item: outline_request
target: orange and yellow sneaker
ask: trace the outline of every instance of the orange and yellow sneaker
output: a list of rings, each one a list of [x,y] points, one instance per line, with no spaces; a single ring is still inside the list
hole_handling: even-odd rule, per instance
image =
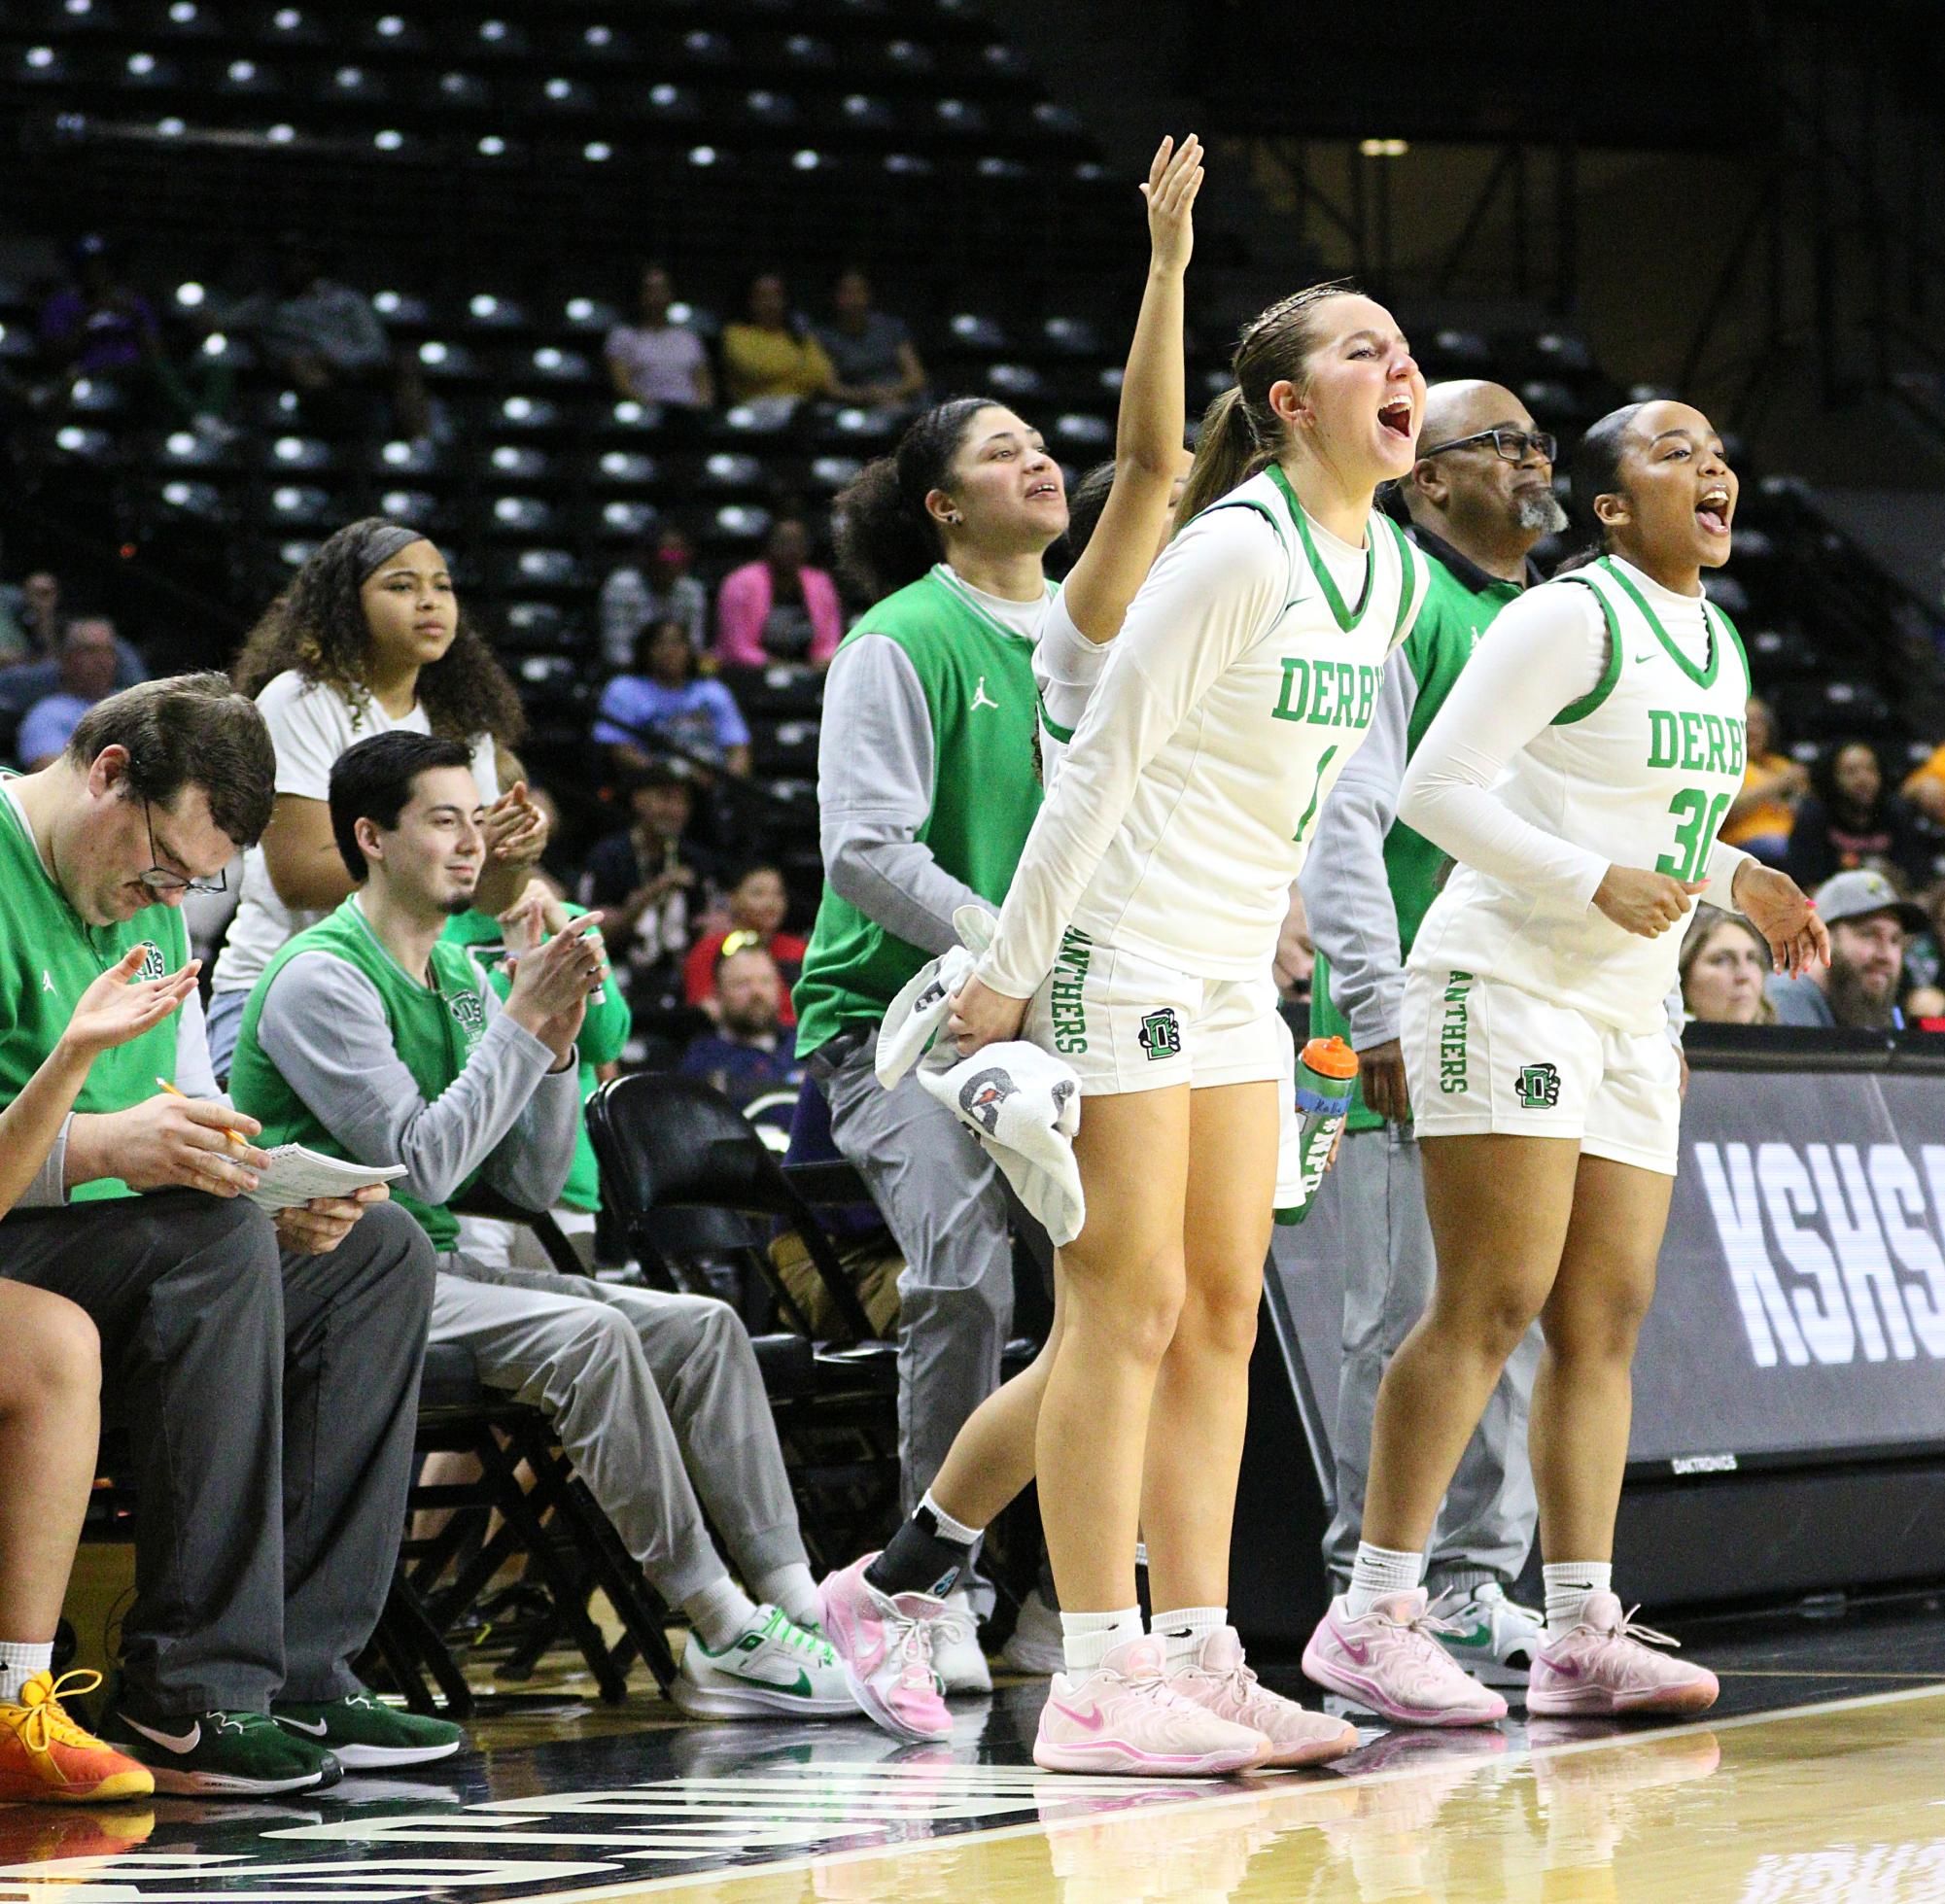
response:
[[[101,1683],[99,1674],[74,1671],[57,1679],[46,1671],[27,1680],[17,1703],[0,1703],[0,1801],[108,1802],[152,1796],[155,1786],[151,1772],[85,1731],[61,1707],[61,1693],[88,1693]]]

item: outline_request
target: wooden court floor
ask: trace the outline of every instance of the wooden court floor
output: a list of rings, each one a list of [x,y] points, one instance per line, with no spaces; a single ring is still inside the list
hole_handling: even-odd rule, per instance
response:
[[[476,1727],[470,1751],[414,1774],[352,1774],[330,1792],[243,1804],[175,1800],[97,1810],[0,1807],[0,1904],[574,1904],[662,1896],[691,1904],[1223,1904],[1528,1900],[1533,1904],[1945,1904],[1945,1608],[1934,1598],[1879,1617],[1787,1621],[1688,1635],[1724,1680],[1720,1713],[1679,1729],[1540,1721],[1441,1735],[1362,1728],[1359,1752],[1321,1772],[1198,1784],[1056,1778],[1035,1771],[1027,1755],[1045,1683],[1006,1683],[990,1699],[955,1701],[952,1743],[904,1748],[857,1719],[798,1726],[686,1723],[648,1688],[606,1708],[568,1665],[519,1689]]]

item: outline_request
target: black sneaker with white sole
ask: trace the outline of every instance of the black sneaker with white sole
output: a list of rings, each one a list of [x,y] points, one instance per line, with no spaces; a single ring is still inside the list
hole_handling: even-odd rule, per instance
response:
[[[219,1711],[164,1716],[146,1712],[123,1694],[101,1727],[99,1736],[152,1770],[157,1792],[180,1795],[247,1797],[321,1788],[337,1783],[343,1773],[339,1761],[325,1747],[288,1732],[265,1714]]]

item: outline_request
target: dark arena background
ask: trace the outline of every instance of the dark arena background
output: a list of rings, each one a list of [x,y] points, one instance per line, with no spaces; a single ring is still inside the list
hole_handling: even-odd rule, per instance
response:
[[[1054,1776],[1029,1757],[1047,1681],[1002,1654],[1042,1570],[1031,1490],[990,1532],[975,1605],[994,1689],[953,1697],[950,1742],[906,1745],[866,1721],[711,1723],[670,1702],[685,1623],[653,1593],[538,1409],[483,1383],[464,1349],[434,1351],[420,1396],[420,1475],[386,1615],[360,1673],[389,1699],[466,1723],[457,1756],[275,1797],[0,1806],[0,1904],[453,1904],[675,1894],[742,1900],[1743,1900],[1748,1904],[1945,1899],[1945,13],[1928,0],[1646,0],[1625,9],[1009,0],[0,0],[0,759],[33,769],[56,701],[189,670],[228,670],[263,610],[335,529],[380,515],[430,537],[525,710],[516,769],[552,803],[543,871],[568,898],[628,910],[630,1027],[614,1068],[661,1117],[608,1144],[591,1261],[543,1218],[537,1246],[573,1273],[723,1298],[752,1333],[815,1572],[843,1568],[899,1523],[895,1246],[842,1161],[780,1164],[806,1091],[773,999],[750,1039],[721,1037],[712,975],[728,932],[801,962],[824,883],[817,796],[826,621],[870,606],[835,563],[832,503],[925,403],[972,391],[1016,408],[1074,482],[1115,453],[1117,398],[1149,254],[1138,184],[1164,131],[1207,148],[1186,290],[1187,419],[1226,387],[1240,324],[1290,290],[1348,276],[1394,311],[1428,380],[1490,379],[1556,438],[1559,492],[1586,425],[1623,402],[1675,396],[1707,413],[1741,482],[1732,557],[1708,587],[1740,627],[1768,720],[1780,859],[1809,891],[1839,872],[1875,873],[1900,924],[1877,1007],[1832,1028],[1694,1017],[1675,1202],[1637,1361],[1616,1581],[1722,1679],[1720,1703],[1694,1722],[1537,1719],[1416,1733],[1352,1709],[1359,1749],[1322,1769],[1196,1782]],[[1232,1615],[1267,1683],[1318,1706],[1298,1661],[1328,1599],[1319,1546],[1336,1503],[1345,1252],[1361,1242],[1327,1178],[1306,1223],[1277,1230],[1267,1274],[1233,1558]],[[62,1656],[113,1678],[143,1508],[109,1367],[100,1473],[67,1602]],[[665,615],[682,623],[747,738],[630,716],[608,689]],[[732,332],[835,339],[821,385],[763,385]],[[861,273],[894,380],[847,370],[839,281]],[[1008,1372],[1030,1362],[1052,1320],[1042,1266],[1022,1236]],[[682,394],[627,354],[652,270],[655,334],[681,333]],[[1311,951],[1299,914],[1277,974],[1299,1044],[1307,1033]],[[781,872],[783,917],[737,911],[749,866]],[[191,900],[191,936],[206,955],[224,942],[226,903]],[[786,571],[804,574],[802,617],[765,613]],[[1863,750],[1878,779],[1858,801],[1844,778]],[[1567,530],[1534,551],[1546,571],[1581,537]],[[1513,1598],[1539,1604],[1537,1551]]]

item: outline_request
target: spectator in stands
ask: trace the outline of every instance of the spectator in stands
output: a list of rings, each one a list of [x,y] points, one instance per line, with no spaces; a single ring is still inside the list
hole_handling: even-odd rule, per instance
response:
[[[804,322],[792,312],[784,278],[768,270],[752,277],[747,288],[743,318],[724,327],[721,343],[725,389],[731,403],[770,405],[785,414],[803,400],[826,398],[834,381],[831,361]]]
[[[714,380],[704,346],[695,332],[671,319],[674,283],[666,265],[652,261],[643,266],[639,283],[637,320],[614,326],[608,333],[604,350],[611,383],[617,398],[687,411],[707,411],[715,405]]]
[[[1945,1016],[1945,880],[1941,880],[1917,898],[1928,920],[1925,929],[1907,940],[1903,961],[1903,979],[1906,989],[1905,1010],[1911,1019],[1928,1019]]]
[[[840,274],[832,290],[830,318],[813,329],[832,366],[834,376],[827,394],[837,401],[884,409],[899,409],[920,401],[924,395],[925,373],[903,321],[874,307],[872,285],[862,270],[852,267]]]
[[[1916,885],[1929,879],[1935,847],[1925,837],[1912,807],[1890,790],[1879,752],[1871,743],[1857,738],[1836,744],[1821,757],[1811,776],[1812,791],[1799,802],[1784,867],[1805,890],[1842,871],[1863,868],[1893,874]]]
[[[713,972],[717,1007],[715,1028],[695,1037],[684,1052],[679,1068],[686,1075],[701,1077],[742,1108],[758,1097],[777,1090],[796,1090],[805,1069],[795,1057],[789,1033],[781,1025],[782,982],[776,964],[762,945],[742,934],[728,936]]]
[[[1773,962],[1767,942],[1743,916],[1704,904],[1698,905],[1685,936],[1679,966],[1683,1000],[1689,1021],[1707,1023],[1774,1023],[1777,1010],[1764,989]]]
[[[245,300],[229,315],[230,326],[251,335],[270,367],[295,385],[307,411],[332,433],[359,433],[384,427],[389,415],[401,434],[415,439],[429,433],[431,408],[414,355],[396,350],[367,295],[329,276],[314,245],[298,233],[284,238],[277,257],[273,288]]]
[[[1941,744],[1927,760],[1912,772],[1903,782],[1902,793],[1908,802],[1935,825],[1945,826],[1945,744]]]
[[[780,1007],[780,1021],[786,1028],[795,1028],[795,1014],[787,988],[796,983],[807,947],[806,939],[783,930],[788,909],[787,888],[781,872],[775,866],[759,863],[744,870],[728,896],[728,924],[701,937],[691,951],[685,964],[685,991],[688,1003],[712,1011],[716,997],[716,966],[732,941],[763,948],[781,974],[786,988]]]
[[[640,773],[654,764],[656,740],[667,744],[693,767],[717,768],[742,778],[750,772],[749,731],[729,690],[719,679],[697,676],[697,655],[680,621],[665,619],[643,634],[638,644],[634,672],[613,677],[603,691],[593,730],[593,740],[608,748],[612,767],[620,773]]]
[[[64,622],[62,586],[57,575],[49,571],[38,571],[27,575],[21,585],[18,618],[22,630],[29,638],[35,651],[44,658],[52,657],[57,651]]]
[[[709,597],[704,584],[690,572],[694,558],[693,543],[679,527],[663,526],[643,544],[634,560],[610,571],[599,595],[604,656],[611,668],[624,671],[634,661],[640,637],[657,622],[672,618],[681,623],[692,646],[700,653],[708,641]]]
[[[101,1384],[99,1334],[87,1313],[64,1298],[0,1279],[0,1470],[9,1479],[0,1492],[0,1803],[45,1799],[104,1802],[150,1795],[155,1782],[147,1769],[89,1736],[63,1711],[61,1698],[100,1684],[97,1673],[52,1676],[52,1652],[63,1601],[95,1473]],[[0,1114],[0,1217],[30,1188],[52,1150],[96,1056],[139,1038],[175,1014],[195,987],[196,965],[143,981],[149,948],[137,945],[86,988],[49,1056]]]
[[[716,601],[716,654],[724,665],[757,669],[774,661],[807,662],[817,668],[826,667],[844,636],[843,615],[835,583],[828,571],[811,565],[810,533],[801,519],[783,515],[771,526],[761,558],[731,571],[722,580]]]
[[[600,841],[589,854],[578,897],[603,912],[609,946],[618,950],[636,1012],[672,1009],[683,1002],[682,963],[689,948],[693,917],[706,901],[708,883],[721,868],[712,853],[685,838],[695,809],[690,780],[665,766],[644,772],[630,794],[634,824]]]
[[[481,637],[466,620],[440,549],[409,527],[367,517],[335,532],[307,560],[248,637],[232,672],[238,689],[256,699],[277,750],[276,806],[262,842],[245,857],[237,914],[213,974],[209,1035],[219,1079],[225,1076],[249,989],[283,944],[345,899],[351,886],[331,839],[327,803],[330,765],[356,740],[396,728],[466,739],[472,750],[475,778],[488,801],[488,870],[478,885],[478,904],[494,915],[513,903],[547,845],[546,824],[520,781],[503,789],[497,778],[496,746],[518,744],[524,724],[517,696]]]
[[[71,623],[63,618],[55,623],[48,655],[0,671],[0,711],[21,717],[43,699],[63,691],[64,666],[63,651]],[[141,653],[108,624],[114,661],[112,688],[117,692],[148,679],[148,671]]]
[[[60,688],[35,702],[24,717],[17,740],[16,754],[28,772],[40,771],[63,751],[85,712],[115,690],[117,660],[115,628],[105,617],[82,617],[69,624],[58,664]]]
[[[1925,930],[1928,922],[1922,909],[1901,898],[1890,880],[1878,870],[1862,869],[1841,872],[1819,886],[1813,900],[1830,934],[1830,963],[1827,969],[1814,965],[1800,978],[1770,976],[1765,986],[1780,1024],[1884,1030],[1897,1023],[1904,946],[1909,936]]]
[[[793,1621],[814,1616],[817,1603],[755,1353],[733,1311],[716,1301],[483,1264],[461,1252],[453,1203],[478,1182],[532,1209],[549,1208],[570,1179],[582,1116],[575,1044],[604,962],[586,915],[519,955],[504,1005],[465,948],[441,936],[449,918],[468,906],[486,863],[484,813],[466,742],[395,731],[360,743],[336,761],[330,779],[330,818],[356,891],[330,917],[292,940],[257,984],[237,1048],[233,1087],[271,1141],[293,1141],[374,1166],[405,1165],[398,1194],[438,1253],[429,1338],[469,1350],[483,1380],[544,1409],[575,1469],[656,1590],[687,1613],[694,1627],[674,1697],[685,1711],[713,1717],[853,1711],[835,1656]],[[761,1606],[733,1581],[716,1552],[683,1459],[686,1446],[711,1514]],[[529,908],[530,944],[545,928]]]
[[[1779,750],[1774,715],[1767,703],[1752,695],[1747,705],[1746,765],[1743,785],[1729,811],[1719,835],[1724,843],[1738,847],[1772,864],[1782,864],[1786,858],[1799,802],[1809,790],[1810,777],[1804,765]]]
[[[198,1000],[190,989],[178,1013],[96,1059],[43,1169],[0,1229],[0,1277],[68,1297],[94,1319],[127,1428],[131,1477],[138,1493],[136,1598],[122,1624],[122,1685],[103,1736],[152,1769],[162,1791],[236,1796],[318,1787],[336,1779],[340,1763],[411,1762],[451,1754],[460,1729],[371,1702],[350,1669],[375,1628],[395,1562],[412,1459],[417,1384],[434,1264],[423,1235],[378,1190],[268,1214],[247,1199],[268,1160],[248,1143],[260,1126],[214,1096]],[[179,973],[188,960],[181,899],[257,837],[271,813],[275,760],[260,714],[218,675],[194,675],[137,686],[91,709],[55,765],[0,786],[0,1098],[25,1090],[102,971],[140,951],[142,974]]]
[[[72,278],[50,296],[39,314],[41,343],[51,364],[68,387],[83,380],[117,385],[131,402],[154,405],[179,422],[215,421],[227,401],[227,371],[213,367],[199,393],[169,356],[152,300],[120,276],[109,241],[96,233],[79,239],[71,255]]]

